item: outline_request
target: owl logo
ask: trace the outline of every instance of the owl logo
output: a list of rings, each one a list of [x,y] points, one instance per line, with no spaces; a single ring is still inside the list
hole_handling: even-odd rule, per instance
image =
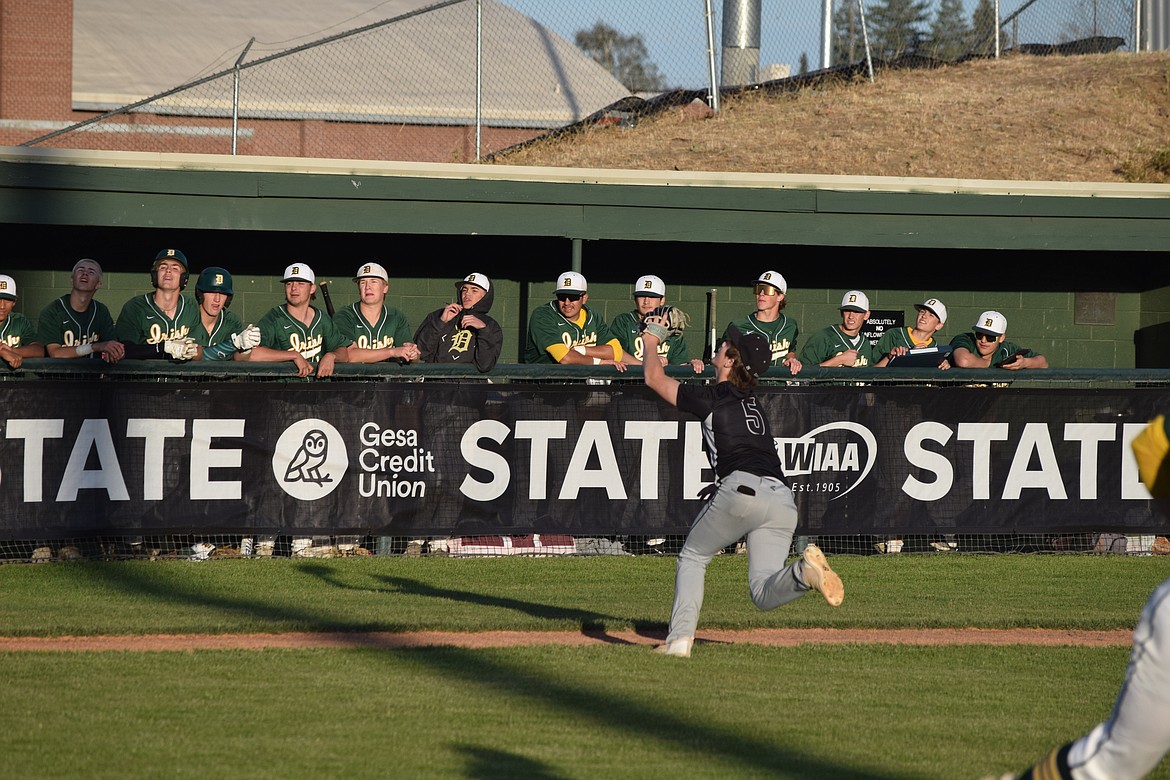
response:
[[[333,481],[330,475],[321,473],[321,469],[326,463],[328,452],[328,439],[324,432],[317,428],[306,433],[299,449],[290,462],[284,477],[286,482],[306,481],[320,486]]]
[[[321,499],[333,492],[343,481],[349,466],[349,456],[344,438],[332,424],[319,418],[305,418],[292,423],[283,432],[277,440],[272,459],[272,473],[277,483],[284,492],[297,499],[311,501]]]

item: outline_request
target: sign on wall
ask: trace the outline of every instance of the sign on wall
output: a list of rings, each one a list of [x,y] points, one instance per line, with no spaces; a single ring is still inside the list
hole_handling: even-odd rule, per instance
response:
[[[698,493],[712,480],[698,421],[681,416],[640,384],[596,386],[505,385],[439,382],[294,384],[47,381],[4,384],[6,417],[0,423],[0,534],[7,538],[60,538],[89,534],[270,532],[450,535],[560,532],[584,535],[685,533],[700,505]],[[1155,413],[1170,406],[1170,392],[1160,389],[1093,391],[972,387],[777,387],[758,391],[800,511],[802,532],[815,534],[1026,533],[1164,529],[1138,476],[1128,443]]]

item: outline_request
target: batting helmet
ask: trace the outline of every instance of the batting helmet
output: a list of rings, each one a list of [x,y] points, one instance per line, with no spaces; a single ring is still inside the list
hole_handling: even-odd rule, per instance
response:
[[[229,297],[226,305],[230,305],[233,294],[233,283],[231,274],[225,269],[221,267],[208,267],[201,272],[197,280],[195,288],[197,301],[202,302],[202,295],[207,292],[214,292],[223,293]]]
[[[158,286],[158,276],[157,272],[158,268],[162,262],[170,260],[179,262],[182,266],[184,270],[180,282],[180,289],[185,289],[189,279],[189,267],[187,259],[185,255],[182,251],[175,249],[164,249],[157,254],[151,269],[151,278],[152,284],[156,289]]]

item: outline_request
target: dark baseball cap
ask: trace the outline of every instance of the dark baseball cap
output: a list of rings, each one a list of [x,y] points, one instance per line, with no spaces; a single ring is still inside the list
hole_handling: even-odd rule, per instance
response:
[[[233,297],[233,281],[230,272],[221,267],[208,267],[201,272],[197,280],[195,288],[197,292],[216,292],[225,294]]]
[[[182,264],[185,270],[189,269],[188,261],[184,253],[177,249],[163,249],[156,255],[153,267],[157,268],[160,263],[165,260],[175,260]]]
[[[729,324],[726,336],[726,340],[737,348],[741,361],[753,376],[758,377],[767,371],[772,361],[772,355],[769,343],[763,336],[755,332],[743,333],[733,324]]]

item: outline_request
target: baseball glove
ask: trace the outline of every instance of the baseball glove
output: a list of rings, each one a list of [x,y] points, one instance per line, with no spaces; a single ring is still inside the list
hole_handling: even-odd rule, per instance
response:
[[[640,324],[639,332],[648,332],[657,337],[660,343],[673,336],[680,335],[689,323],[689,316],[682,310],[673,306],[666,305],[657,307],[647,314]]]

